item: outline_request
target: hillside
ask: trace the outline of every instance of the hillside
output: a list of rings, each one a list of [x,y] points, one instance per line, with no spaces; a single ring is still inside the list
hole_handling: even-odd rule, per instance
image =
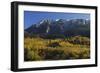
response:
[[[76,19],[66,20],[62,19],[52,20],[44,19],[46,20],[43,20],[38,23],[32,25],[26,29],[25,28],[25,32],[27,32],[29,34],[31,35],[29,36],[36,35],[40,36],[43,35],[41,36],[46,35],[44,36],[49,35],[56,35],[60,36],[58,35],[68,37],[80,35],[81,36],[90,37],[90,22],[89,24],[90,20],[80,19]]]

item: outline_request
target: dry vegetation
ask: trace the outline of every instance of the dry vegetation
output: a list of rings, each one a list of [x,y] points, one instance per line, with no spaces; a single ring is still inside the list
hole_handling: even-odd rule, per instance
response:
[[[36,38],[28,38],[28,37],[24,39],[24,60],[27,61],[32,61],[47,60],[63,60],[67,59],[65,60],[70,59],[85,59],[90,58],[90,42],[89,38],[85,37],[77,36],[73,37],[64,39],[48,39],[38,38],[40,37]]]

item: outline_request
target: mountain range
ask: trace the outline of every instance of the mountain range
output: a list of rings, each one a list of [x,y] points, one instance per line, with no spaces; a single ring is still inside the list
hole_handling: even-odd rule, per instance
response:
[[[25,37],[26,36],[30,36],[35,35],[42,36],[46,35],[44,36],[49,35],[62,35],[66,37],[76,36],[79,35],[83,36],[90,37],[90,20],[88,19],[58,19],[54,20],[50,19],[43,19],[45,20],[41,20],[41,21],[37,23],[32,25],[24,30]]]

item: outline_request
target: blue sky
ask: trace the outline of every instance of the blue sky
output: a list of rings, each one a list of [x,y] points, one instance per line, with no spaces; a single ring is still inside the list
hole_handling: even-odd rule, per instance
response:
[[[90,14],[80,13],[69,13],[55,12],[47,12],[33,11],[24,11],[24,27],[26,28],[32,25],[33,24],[35,24],[44,19],[54,19],[52,20],[61,19],[90,19]]]

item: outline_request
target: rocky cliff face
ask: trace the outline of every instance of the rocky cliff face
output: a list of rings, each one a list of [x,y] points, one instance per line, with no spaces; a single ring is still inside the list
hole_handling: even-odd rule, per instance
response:
[[[80,35],[89,37],[90,35],[90,20],[82,19],[71,19],[69,20],[65,19],[67,20],[63,19],[51,20],[46,19],[44,20],[43,20],[38,23],[31,25],[29,28],[25,29],[25,33],[26,32],[30,34],[34,34],[38,35],[43,34],[47,35],[49,34],[53,35],[52,34],[58,35],[71,36]]]

